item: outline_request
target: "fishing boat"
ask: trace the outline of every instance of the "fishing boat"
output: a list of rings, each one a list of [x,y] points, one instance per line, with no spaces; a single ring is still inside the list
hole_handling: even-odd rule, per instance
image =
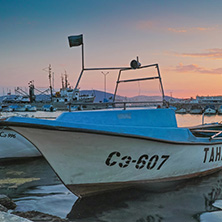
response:
[[[18,133],[12,130],[8,129],[4,127],[1,127],[0,130],[0,160],[11,159],[34,157],[41,156],[40,152],[36,148],[34,145],[25,138]]]
[[[222,137],[217,133],[208,137],[198,137],[193,134],[189,128],[178,128],[174,110],[165,107],[164,93],[158,64],[153,64],[144,66],[140,66],[138,60],[133,60],[130,67],[122,68],[115,68],[119,70],[114,97],[115,99],[119,83],[136,81],[159,80],[163,99],[162,106],[154,106],[150,108],[145,107],[141,108],[128,108],[125,102],[122,108],[117,108],[102,110],[67,112],[63,113],[54,121],[39,119],[19,117],[11,117],[4,122],[0,122],[0,124],[22,135],[30,141],[41,153],[46,159],[63,182],[73,193],[80,197],[84,197],[117,189],[121,189],[133,186],[145,186],[156,187],[160,184],[168,183],[201,176],[215,172],[222,168],[222,154],[221,150],[222,144]],[[137,79],[121,80],[121,75],[123,71],[144,68],[154,68],[158,71],[156,76]],[[84,69],[79,76],[82,76]]]
[[[208,105],[205,109],[204,114],[208,115],[212,115],[216,114],[216,111],[214,106],[209,106],[208,108]]]
[[[12,112],[13,110],[14,109],[9,106],[2,105],[2,110],[1,108],[2,112]]]
[[[42,106],[42,111],[51,112],[52,112],[56,111],[56,107],[55,109],[54,106],[50,104],[47,104]]]
[[[190,110],[190,114],[202,114],[203,112],[203,111],[200,105],[193,105]]]
[[[65,71],[64,77],[63,75],[61,79],[62,81],[62,88],[60,88],[60,91],[56,92],[55,95],[54,102],[71,103],[78,103],[82,104],[89,103],[93,103],[95,99],[95,95],[84,94],[80,93],[80,89],[78,88],[73,89],[70,85],[68,81],[68,76]]]
[[[26,111],[31,112],[36,112],[37,111],[37,107],[29,104],[30,105],[25,105]]]
[[[179,108],[181,109],[177,109],[175,112],[178,114],[186,114],[187,112],[188,111],[184,108]]]
[[[222,115],[222,107],[221,105],[218,109],[218,115]]]
[[[25,106],[21,106],[16,104],[17,105],[12,105],[9,107],[13,109],[13,111],[18,112],[25,112],[26,110]]]

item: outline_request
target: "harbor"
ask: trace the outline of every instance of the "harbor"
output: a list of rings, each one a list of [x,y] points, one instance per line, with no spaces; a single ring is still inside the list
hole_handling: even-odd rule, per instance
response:
[[[222,34],[221,15],[222,2],[218,1],[213,4],[207,1],[137,1],[103,1],[99,0],[71,1],[48,0],[44,1],[8,1],[0,0],[0,49],[0,222],[170,222],[222,222],[222,68],[221,64],[222,52],[220,35]]]

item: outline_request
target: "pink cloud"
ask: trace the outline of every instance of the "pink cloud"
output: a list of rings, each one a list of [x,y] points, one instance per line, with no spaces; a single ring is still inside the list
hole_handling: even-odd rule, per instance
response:
[[[222,74],[222,68],[210,69],[206,69],[208,68],[201,67],[195,64],[185,65],[181,63],[179,65],[174,68],[171,68],[172,71],[179,72],[187,73],[188,72],[196,73],[207,74]]]

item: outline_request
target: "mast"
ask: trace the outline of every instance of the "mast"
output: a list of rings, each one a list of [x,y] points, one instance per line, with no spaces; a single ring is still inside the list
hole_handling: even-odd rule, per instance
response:
[[[66,70],[64,75],[65,81],[65,87],[67,90],[68,86],[68,76],[66,72]]]
[[[51,64],[49,64],[49,71],[48,69],[49,73],[49,86],[50,84],[49,88],[50,87],[51,101],[52,101],[52,95],[53,97],[52,92],[52,77],[51,68]]]
[[[64,78],[62,73],[61,75],[62,86],[62,90],[64,90],[65,86],[64,85]]]
[[[42,69],[47,72],[48,72],[49,84],[49,88],[50,90],[51,102],[53,97],[52,88],[53,90],[52,85],[52,71],[51,64],[49,64],[49,67]],[[54,76],[54,73],[53,74]]]

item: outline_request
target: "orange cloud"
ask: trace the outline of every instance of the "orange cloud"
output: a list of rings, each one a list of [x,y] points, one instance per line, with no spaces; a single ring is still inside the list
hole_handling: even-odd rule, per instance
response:
[[[174,68],[171,68],[172,71],[179,72],[187,73],[187,72],[206,74],[222,74],[222,68],[210,69],[206,69],[208,68],[201,67],[195,64],[185,65],[181,63],[179,65]]]
[[[197,31],[202,31],[200,32],[205,31],[211,31],[215,29],[215,27],[199,27],[183,28],[170,28],[172,27],[168,28],[168,31],[176,33],[185,33]]]
[[[213,49],[207,49],[206,52],[198,53],[171,53],[172,54],[177,56],[188,57],[202,57],[206,58],[215,59],[219,60],[222,59],[222,49],[220,48],[215,48]]]
[[[168,32],[169,31],[177,33],[185,33],[188,31],[185,29],[178,29],[172,28],[168,28]]]

